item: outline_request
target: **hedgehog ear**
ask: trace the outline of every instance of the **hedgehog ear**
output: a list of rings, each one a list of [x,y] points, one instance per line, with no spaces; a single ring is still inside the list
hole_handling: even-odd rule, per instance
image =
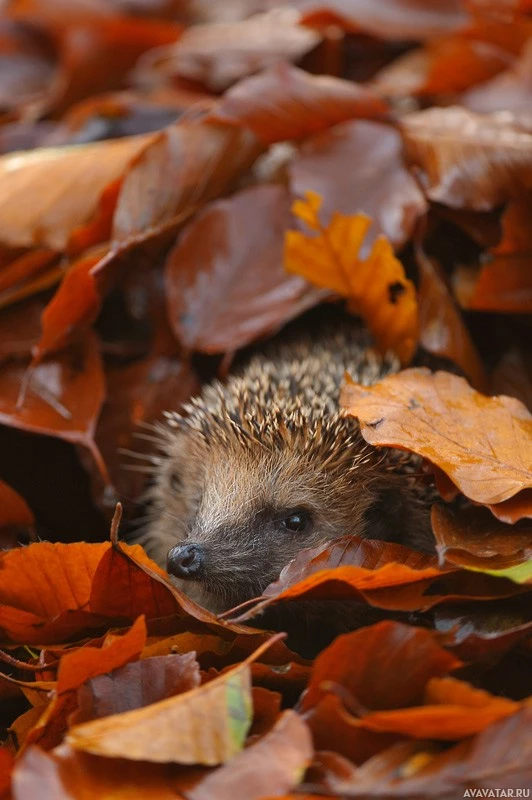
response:
[[[387,486],[378,490],[374,503],[366,513],[366,535],[371,538],[398,543],[414,549],[431,552],[435,551],[430,522],[430,510],[414,502],[404,490],[404,486],[391,487]]]

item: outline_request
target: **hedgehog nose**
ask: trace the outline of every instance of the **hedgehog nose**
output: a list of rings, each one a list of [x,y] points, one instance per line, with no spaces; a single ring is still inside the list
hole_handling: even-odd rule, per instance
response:
[[[177,577],[183,579],[188,579],[193,580],[197,578],[204,564],[204,552],[201,546],[197,544],[191,543],[189,544],[180,544],[175,546],[168,552],[167,559],[167,572]]]

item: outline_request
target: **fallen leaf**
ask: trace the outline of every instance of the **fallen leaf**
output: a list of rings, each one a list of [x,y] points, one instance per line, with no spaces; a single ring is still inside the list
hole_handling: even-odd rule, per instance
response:
[[[463,567],[484,570],[504,570],[532,561],[532,524],[526,520],[511,526],[496,520],[487,509],[473,507],[454,512],[448,508],[439,504],[432,507],[432,527],[436,541],[436,547],[441,559]]]
[[[286,64],[281,64],[239,83],[227,92],[213,113],[215,118],[229,123],[245,125],[266,145],[289,139],[301,139],[352,118],[387,119],[389,106],[372,91],[354,83],[327,76],[313,76],[301,70]]]
[[[523,131],[509,122],[494,115],[479,115],[458,106],[443,108],[431,108],[403,116],[400,124],[405,142],[407,161],[419,168],[429,199],[456,208],[465,208],[482,211],[489,210],[532,187],[532,134]]]
[[[323,203],[319,213],[324,226],[335,211],[349,216],[364,212],[374,221],[360,252],[366,256],[374,240],[380,233],[384,234],[395,248],[399,249],[411,238],[417,221],[427,210],[426,201],[419,187],[404,165],[402,154],[402,142],[399,133],[392,128],[375,122],[351,121],[336,126],[303,141],[298,154],[288,163],[291,191],[300,198],[309,190],[321,195]]]
[[[476,113],[491,113],[499,111],[511,111],[517,114],[530,107],[531,95],[530,78],[532,74],[532,42],[530,41],[525,44],[520,58],[512,64],[504,71],[477,86],[473,85],[460,99],[462,104],[467,108]]]
[[[527,733],[532,717],[532,710],[529,706],[491,725],[476,736],[451,748],[436,751],[429,743],[401,742],[375,756],[349,774],[344,765],[339,781],[329,775],[329,789],[342,796],[366,798],[429,797],[441,800],[462,795],[473,786],[478,787],[474,791],[490,790],[495,792],[501,785],[524,790],[530,785],[531,774],[530,765],[531,743]]]
[[[214,92],[223,91],[240,79],[283,61],[297,61],[319,43],[321,38],[318,33],[299,24],[300,14],[294,9],[286,6],[272,9],[264,13],[254,14],[243,20],[235,22],[223,22],[197,25],[187,28],[176,44],[160,48],[144,57],[137,67],[137,72],[148,71],[151,82],[158,79],[164,83],[180,77],[196,81]]]
[[[30,527],[34,525],[34,516],[23,497],[4,481],[0,479],[0,528],[10,526],[25,526]]]
[[[302,21],[307,24],[312,24],[315,17],[319,17],[321,11],[332,12],[331,23],[350,25],[348,30],[365,32],[376,37],[394,40],[411,40],[428,39],[456,29],[468,22],[468,14],[463,5],[456,0],[447,1],[443,0],[394,0],[378,0],[369,4],[364,2],[349,0],[321,0],[316,11],[311,10],[317,5],[303,0],[302,5],[312,7]]]
[[[413,550],[396,543],[358,537],[349,535],[315,547],[302,549],[298,555],[284,567],[277,581],[267,587],[264,592],[264,596],[275,596],[317,572],[326,569],[330,570],[345,566],[355,566],[370,570],[376,570],[389,563],[397,563],[414,570],[436,569],[438,565],[435,557],[429,554]]]
[[[475,388],[481,391],[487,389],[487,378],[482,361],[445,279],[444,271],[434,258],[429,258],[419,246],[416,250],[416,259],[420,275],[420,284],[418,290],[420,337],[420,343],[430,353],[450,360],[459,366]]]
[[[442,470],[467,497],[482,504],[499,503],[532,486],[529,442],[532,431],[532,416],[519,401],[504,396],[491,398],[474,391],[463,378],[444,372],[431,373],[425,369],[412,369],[387,377],[374,387],[361,387],[351,382],[343,389],[341,401],[344,408],[360,420],[362,436],[371,444],[399,447],[418,453]]]
[[[288,710],[283,712],[275,726],[258,741],[239,753],[228,763],[221,768],[210,773],[185,794],[188,800],[209,800],[215,796],[218,800],[231,800],[245,792],[246,800],[258,800],[267,796],[278,796],[298,786],[312,757],[313,749],[311,736],[306,724],[294,711]]]
[[[78,691],[78,711],[73,719],[69,720],[71,725],[144,707],[156,702],[192,689],[200,685],[200,673],[194,652],[177,654],[149,657],[106,672],[83,682]]]
[[[318,214],[322,199],[313,192],[306,192],[306,200],[295,201],[292,210],[315,234],[311,235],[297,231],[288,231],[285,237],[285,265],[288,271],[300,274],[316,285],[332,290],[348,298],[350,309],[364,318],[381,351],[393,350],[404,364],[410,361],[417,345],[418,327],[418,314],[415,287],[406,277],[402,264],[397,260],[387,239],[381,235],[375,242],[368,257],[362,261],[358,253],[372,221],[364,215],[360,214],[351,217],[335,212],[326,226],[321,223]]]
[[[123,174],[132,158],[144,148],[153,135],[94,143],[71,148],[43,148],[31,152],[10,154],[0,158],[1,187],[0,194],[0,241],[12,247],[25,247],[38,246],[57,251],[65,251],[71,232],[90,219],[96,209],[102,193],[107,186]],[[28,207],[28,196],[32,197],[31,208]]]
[[[28,748],[17,763],[13,777],[12,790],[14,800],[25,800],[29,797],[55,798],[73,796],[82,800],[113,797],[117,800],[175,800],[178,791],[180,766],[166,764],[153,764],[120,759],[101,758],[74,750],[67,745],[63,744],[48,753],[35,746]]]
[[[176,336],[187,349],[211,353],[233,351],[274,330],[316,303],[323,295],[298,276],[288,276],[283,267],[283,236],[290,224],[290,201],[287,191],[281,186],[265,185],[243,190],[226,200],[218,201],[208,206],[181,235],[166,262],[166,291],[169,318]]]
[[[153,465],[153,444],[150,433],[144,426],[160,418],[163,411],[178,408],[199,390],[199,378],[187,363],[175,358],[153,355],[130,364],[108,367],[106,371],[107,397],[102,409],[95,433],[95,441],[105,463],[113,485],[121,498],[139,498]],[[108,486],[102,491],[101,504],[109,507],[111,493]]]
[[[308,688],[302,700],[301,707],[303,713],[309,712],[331,688],[337,685],[343,687],[351,698],[365,709],[373,711],[395,709],[418,704],[422,701],[424,689],[430,678],[446,675],[450,671],[460,666],[460,661],[437,644],[435,636],[432,632],[389,621],[384,622],[341,636],[315,659]],[[375,682],[375,672],[378,668],[379,680]]]
[[[251,683],[250,665],[268,646],[270,642],[265,642],[262,647],[241,663],[208,683],[172,698],[160,701],[144,708],[85,723],[71,728],[66,738],[66,743],[79,750],[109,757],[163,763],[216,765],[228,761],[242,749],[252,718]]]

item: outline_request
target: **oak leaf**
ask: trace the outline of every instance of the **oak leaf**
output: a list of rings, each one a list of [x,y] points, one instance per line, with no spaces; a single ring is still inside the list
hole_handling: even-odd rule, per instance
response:
[[[288,231],[285,238],[285,265],[288,271],[300,274],[316,285],[330,289],[348,299],[351,311],[362,315],[382,352],[393,350],[404,365],[410,361],[417,346],[418,326],[418,310],[414,285],[406,278],[402,263],[395,257],[389,241],[381,236],[376,240],[368,257],[361,260],[359,252],[372,221],[363,214],[348,217],[335,211],[326,227],[318,218],[322,199],[314,192],[306,192],[306,199],[296,201],[292,206],[293,213],[311,229],[311,235],[298,231]]]
[[[442,470],[467,497],[482,504],[499,503],[532,486],[532,416],[519,401],[505,396],[488,397],[473,390],[463,378],[444,372],[433,373],[420,367],[387,377],[373,387],[363,387],[351,382],[344,387],[340,401],[345,409],[360,420],[362,436],[371,444],[398,447],[418,453]]]

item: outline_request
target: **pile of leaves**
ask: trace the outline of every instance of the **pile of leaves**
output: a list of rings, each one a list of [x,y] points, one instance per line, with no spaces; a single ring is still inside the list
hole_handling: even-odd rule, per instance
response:
[[[532,781],[530,597],[532,574],[532,364],[530,353],[532,294],[532,6],[528,0],[381,0],[296,0],[281,7],[267,0],[9,0],[2,8],[0,43],[0,731],[0,797],[257,798],[278,797],[461,797],[467,789],[528,788]],[[346,381],[341,400],[369,443],[417,452],[442,499],[432,509],[436,556],[353,536],[299,555],[264,594],[219,619],[182,595],[139,547],[121,543],[119,533],[140,521],[145,476],[136,435],[169,408],[176,409],[214,375],[225,375],[233,359],[289,326],[308,331],[322,316],[361,316],[382,352],[393,351],[405,369],[370,388]],[[295,638],[267,630],[276,613],[307,605],[322,608],[323,641],[317,632],[312,655]],[[348,634],[335,628],[338,602],[366,624]]]

